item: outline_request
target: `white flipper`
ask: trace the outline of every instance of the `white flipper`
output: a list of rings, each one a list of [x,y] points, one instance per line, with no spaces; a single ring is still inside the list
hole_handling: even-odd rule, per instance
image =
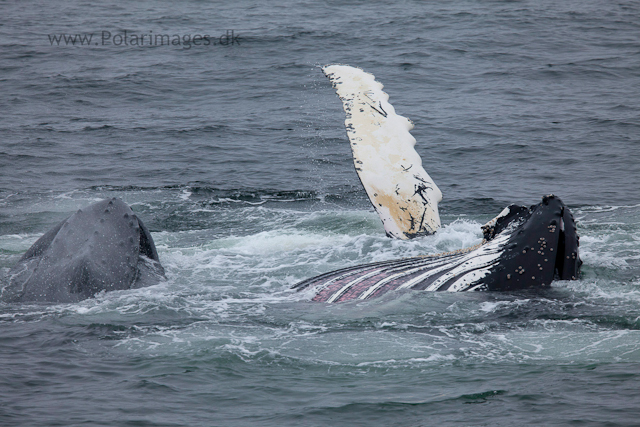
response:
[[[417,236],[434,233],[440,226],[440,221],[437,204],[443,199],[439,189],[423,168],[421,159],[414,148],[416,140],[409,132],[413,127],[412,121],[395,113],[393,106],[388,103],[388,95],[382,91],[383,85],[375,80],[374,76],[358,68],[344,65],[328,65],[322,69],[331,82],[343,104],[346,115],[345,125],[351,145],[355,168],[371,202],[379,215],[389,236],[400,239],[409,239]]]

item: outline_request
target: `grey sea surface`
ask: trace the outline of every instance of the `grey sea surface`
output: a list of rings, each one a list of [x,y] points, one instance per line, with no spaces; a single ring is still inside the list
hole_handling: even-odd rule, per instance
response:
[[[441,425],[635,425],[640,416],[640,4],[635,1],[406,1],[142,2],[43,1],[0,3],[0,276],[48,229],[79,208],[106,197],[122,197],[145,222],[155,239],[168,279],[155,287],[101,294],[77,304],[41,305],[0,303],[0,425],[216,426],[351,425],[418,426]],[[348,265],[459,249],[481,242],[480,226],[511,203],[532,204],[553,192],[573,209],[581,236],[582,278],[540,292],[462,293],[404,292],[362,302],[330,305],[311,303],[309,294],[290,291],[296,281]],[[332,62],[362,67],[383,83],[397,112],[411,119],[423,165],[445,195],[440,209],[444,227],[435,235],[405,242],[387,239],[353,168],[341,104],[319,67]],[[139,44],[142,35],[171,35],[172,45]]]

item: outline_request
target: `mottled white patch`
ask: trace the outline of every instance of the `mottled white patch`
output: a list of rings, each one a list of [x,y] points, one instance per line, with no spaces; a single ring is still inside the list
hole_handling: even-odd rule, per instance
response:
[[[414,148],[416,141],[409,132],[413,127],[411,121],[404,117],[396,114],[392,105],[388,103],[388,95],[382,91],[383,85],[375,80],[374,76],[358,68],[344,65],[324,66],[323,71],[331,81],[343,105],[346,115],[345,123],[352,150],[355,168],[371,202],[379,215],[389,236],[400,239],[407,239],[420,235],[434,233],[440,226],[440,221],[437,204],[443,199],[439,189],[423,168],[421,159]]]
[[[511,212],[510,207],[506,207],[494,218],[489,221],[481,227],[483,229],[492,227],[496,224],[498,220],[504,217],[505,217]]]

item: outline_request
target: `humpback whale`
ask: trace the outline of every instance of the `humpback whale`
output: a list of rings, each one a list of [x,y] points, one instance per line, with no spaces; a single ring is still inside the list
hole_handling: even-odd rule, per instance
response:
[[[353,266],[330,272],[297,283],[292,287],[298,290],[313,289],[314,296],[311,300],[329,303],[376,297],[393,290],[408,289],[457,292],[468,291],[500,291],[548,287],[554,279],[573,280],[578,279],[581,263],[578,250],[579,240],[574,219],[568,207],[555,195],[548,195],[538,204],[530,207],[511,205],[482,227],[484,237],[482,243],[459,251]],[[382,86],[373,75],[358,68],[345,65],[328,65],[322,69],[334,87],[346,113],[345,125],[351,146],[355,168],[362,184],[389,237],[400,239],[409,239],[434,233],[441,225],[437,205],[442,199],[441,191],[423,168],[421,159],[414,148],[416,141],[409,132],[413,127],[411,121],[395,113]]]
[[[158,283],[164,274],[153,239],[144,224],[122,200],[113,198],[100,201],[78,211],[61,222],[38,239],[9,272],[0,299],[6,302],[54,302],[61,303],[76,302],[93,296],[101,291],[122,290],[143,287]]]

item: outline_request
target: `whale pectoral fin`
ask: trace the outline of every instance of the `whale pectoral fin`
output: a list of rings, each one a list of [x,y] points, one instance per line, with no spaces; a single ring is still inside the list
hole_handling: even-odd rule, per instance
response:
[[[383,85],[375,80],[374,76],[358,68],[344,65],[328,65],[322,69],[331,82],[343,104],[346,115],[345,124],[352,151],[355,168],[373,206],[383,222],[387,236],[400,239],[409,239],[417,236],[434,233],[440,226],[438,204],[442,199],[441,192],[422,166],[422,160],[414,148],[416,141],[409,132],[413,127],[412,122],[403,116],[397,115],[392,105],[388,101],[388,95],[382,90]]]

